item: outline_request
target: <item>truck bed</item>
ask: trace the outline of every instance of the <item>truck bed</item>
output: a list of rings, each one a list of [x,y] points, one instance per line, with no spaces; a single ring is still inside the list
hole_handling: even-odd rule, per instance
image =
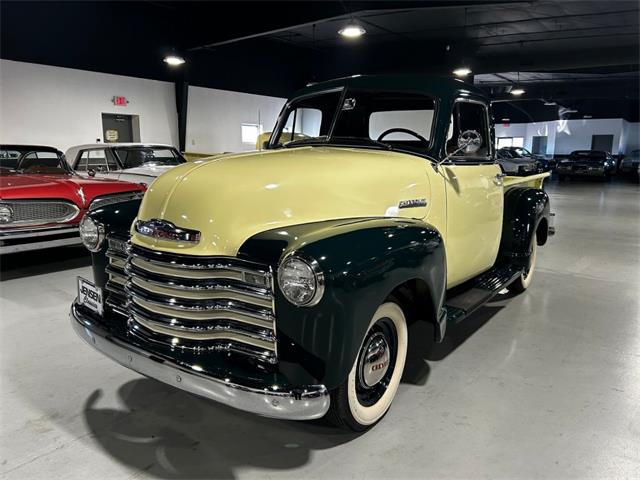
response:
[[[503,179],[503,186],[505,191],[510,188],[516,186],[528,186],[536,188],[542,188],[543,184],[545,178],[550,177],[550,172],[545,172],[537,174],[525,176],[505,176]]]

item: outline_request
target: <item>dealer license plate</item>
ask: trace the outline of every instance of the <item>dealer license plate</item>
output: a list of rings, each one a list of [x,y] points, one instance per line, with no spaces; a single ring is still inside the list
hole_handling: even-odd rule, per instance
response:
[[[77,277],[78,285],[78,303],[101,315],[103,314],[103,296],[102,289],[96,286],[91,282],[81,277]]]

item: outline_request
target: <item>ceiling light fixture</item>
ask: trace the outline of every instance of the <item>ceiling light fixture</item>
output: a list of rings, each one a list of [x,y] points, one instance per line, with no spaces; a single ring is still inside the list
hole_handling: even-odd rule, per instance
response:
[[[519,96],[525,93],[525,90],[521,88],[514,88],[516,89],[512,89],[510,92],[512,95]]]
[[[169,65],[172,66],[177,66],[181,65],[185,63],[185,59],[183,57],[173,54],[166,56],[163,61]]]
[[[452,73],[456,76],[461,77],[465,77],[471,73],[472,71],[470,68],[466,67],[462,67],[455,69]]]
[[[366,30],[361,26],[353,23],[347,25],[343,28],[337,32],[342,36],[348,38],[356,38],[360,37],[366,33]]]

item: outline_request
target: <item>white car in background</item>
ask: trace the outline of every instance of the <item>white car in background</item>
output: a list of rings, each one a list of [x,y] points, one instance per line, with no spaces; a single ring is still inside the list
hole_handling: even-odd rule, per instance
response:
[[[81,176],[114,179],[148,185],[158,176],[170,169],[186,161],[177,149],[171,145],[132,143],[97,143],[74,146],[68,149],[66,153],[67,160],[75,171]]]

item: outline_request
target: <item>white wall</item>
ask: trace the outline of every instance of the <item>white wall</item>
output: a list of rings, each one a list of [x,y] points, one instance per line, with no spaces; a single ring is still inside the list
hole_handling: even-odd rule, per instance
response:
[[[251,150],[255,150],[255,144],[243,144],[241,140],[241,123],[262,125],[262,132],[271,131],[284,104],[287,99],[198,87],[190,87],[189,92],[187,121],[186,150],[191,152],[208,153],[231,152]]]
[[[640,123],[636,122],[635,123],[627,122],[628,127],[626,140],[625,153],[627,155],[631,153],[631,151],[640,149]]]
[[[613,135],[613,145],[611,153],[615,155],[621,153],[628,154],[631,150],[636,149],[640,139],[638,123],[629,123],[622,119],[583,119],[579,120],[560,120],[521,124],[510,124],[507,128],[501,124],[495,124],[496,137],[525,137],[524,147],[531,150],[533,136],[547,136],[547,155],[557,154],[562,155],[569,154],[572,150],[591,149],[592,135]]]
[[[103,140],[101,113],[112,113],[139,115],[140,127],[140,138],[141,142],[177,144],[177,120],[174,84],[172,83],[49,66],[4,60],[0,60],[0,142],[51,145],[64,151],[70,146],[85,143],[93,143],[98,138]],[[130,103],[125,107],[115,107],[111,101],[115,95],[126,96]]]

